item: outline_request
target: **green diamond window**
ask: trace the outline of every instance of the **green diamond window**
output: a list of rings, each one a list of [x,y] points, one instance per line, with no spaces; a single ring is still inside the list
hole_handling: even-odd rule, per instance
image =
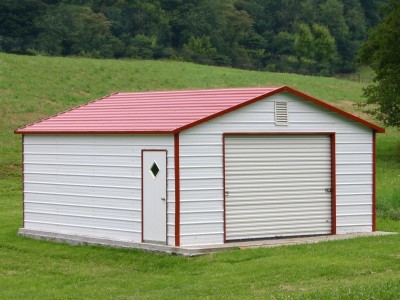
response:
[[[150,170],[154,177],[156,177],[159,172],[159,168],[156,163],[157,162],[154,162],[151,167]]]

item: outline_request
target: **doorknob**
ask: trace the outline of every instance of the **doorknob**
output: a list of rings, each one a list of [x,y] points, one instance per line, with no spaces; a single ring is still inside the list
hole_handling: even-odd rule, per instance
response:
[[[163,197],[162,196],[161,200],[164,201],[167,199]]]

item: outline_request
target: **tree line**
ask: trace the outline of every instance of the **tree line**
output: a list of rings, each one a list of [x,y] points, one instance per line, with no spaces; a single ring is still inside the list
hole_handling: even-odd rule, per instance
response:
[[[335,73],[345,73],[354,71],[359,48],[366,39],[368,29],[375,26],[382,18],[379,7],[387,1],[383,0],[240,0],[47,0],[1,0],[0,5],[0,51],[25,54],[65,56],[69,55],[102,58],[171,59],[190,61],[206,64],[230,66],[249,69],[328,75]]]

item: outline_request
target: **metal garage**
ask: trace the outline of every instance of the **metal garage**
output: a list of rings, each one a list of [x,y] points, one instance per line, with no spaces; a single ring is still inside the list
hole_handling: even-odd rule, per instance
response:
[[[267,87],[153,92],[115,93],[18,129],[15,133],[22,134],[23,156],[23,226],[19,234],[41,237],[60,235],[82,240],[98,239],[104,244],[120,241],[137,245],[161,244],[169,247],[219,245],[233,241],[299,236],[370,232],[375,231],[375,135],[384,129],[289,87]]]

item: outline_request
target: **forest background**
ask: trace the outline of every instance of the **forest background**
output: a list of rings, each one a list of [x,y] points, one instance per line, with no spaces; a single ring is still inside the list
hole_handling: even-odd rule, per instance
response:
[[[0,51],[21,54],[63,56],[80,56],[98,58],[168,59],[222,66],[231,66],[237,68],[329,76],[333,74],[353,72],[357,65],[357,54],[360,46],[366,41],[368,29],[377,25],[382,19],[381,6],[388,1],[382,0],[308,0],[302,1],[282,0],[95,0],[3,0],[0,3]]]

